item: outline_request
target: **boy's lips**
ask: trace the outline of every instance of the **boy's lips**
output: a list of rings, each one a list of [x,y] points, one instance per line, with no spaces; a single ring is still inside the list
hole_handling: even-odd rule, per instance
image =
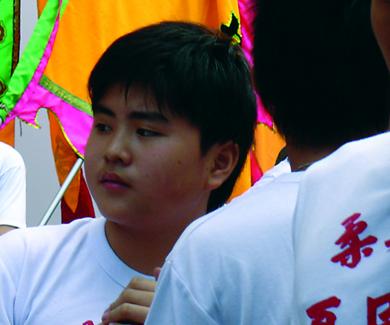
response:
[[[127,188],[131,185],[117,174],[112,172],[106,172],[100,177],[99,182],[105,187],[111,189]]]

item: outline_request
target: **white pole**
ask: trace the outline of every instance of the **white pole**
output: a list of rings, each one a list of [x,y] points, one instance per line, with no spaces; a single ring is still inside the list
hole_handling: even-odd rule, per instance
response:
[[[39,225],[40,226],[48,225],[47,224],[51,217],[61,200],[68,187],[82,165],[84,161],[82,158],[78,158],[65,180],[57,194],[51,204],[41,221]]]

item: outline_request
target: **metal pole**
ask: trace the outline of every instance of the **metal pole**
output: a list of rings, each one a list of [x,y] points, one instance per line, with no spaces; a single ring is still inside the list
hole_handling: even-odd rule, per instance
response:
[[[65,180],[57,194],[51,204],[41,221],[39,225],[40,226],[48,225],[47,224],[51,217],[61,200],[68,187],[78,171],[81,167],[84,161],[82,158],[78,158]]]

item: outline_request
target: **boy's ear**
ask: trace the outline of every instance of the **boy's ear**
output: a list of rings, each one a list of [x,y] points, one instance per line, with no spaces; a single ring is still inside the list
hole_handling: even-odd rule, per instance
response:
[[[231,141],[221,144],[215,144],[210,150],[210,165],[208,181],[208,189],[213,190],[217,188],[223,184],[225,180],[227,180],[236,166],[239,156],[239,148],[237,144]]]

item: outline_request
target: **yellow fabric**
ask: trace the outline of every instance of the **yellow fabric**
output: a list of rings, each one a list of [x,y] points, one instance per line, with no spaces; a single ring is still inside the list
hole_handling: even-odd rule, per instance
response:
[[[272,129],[266,125],[262,124],[259,124],[256,129],[255,134],[255,153],[257,160],[261,167],[263,172],[264,173],[275,165],[276,159],[280,151],[285,145],[285,141],[276,130]]]
[[[88,102],[87,83],[88,76],[94,65],[105,49],[116,39],[120,36],[140,27],[163,20],[185,20],[203,23],[214,28],[219,28],[221,23],[229,24],[232,11],[239,18],[237,1],[231,0],[205,0],[201,1],[185,0],[152,0],[134,1],[126,0],[104,1],[89,0],[75,1],[70,0],[61,19],[59,29],[51,57],[45,71],[45,75],[54,82],[72,94]],[[44,5],[40,0],[40,9]]]
[[[235,197],[238,196],[244,192],[251,187],[251,168],[250,157],[248,154],[245,164],[241,173],[233,189],[231,196],[230,195],[229,201]]]
[[[285,146],[285,142],[279,133],[264,124],[258,124],[255,131],[255,138],[254,153],[257,161],[263,173],[264,173],[275,165],[276,159],[281,149]],[[236,183],[231,196],[230,200],[235,197],[241,194],[251,187],[251,168],[249,156],[248,155],[245,165],[241,174]]]

